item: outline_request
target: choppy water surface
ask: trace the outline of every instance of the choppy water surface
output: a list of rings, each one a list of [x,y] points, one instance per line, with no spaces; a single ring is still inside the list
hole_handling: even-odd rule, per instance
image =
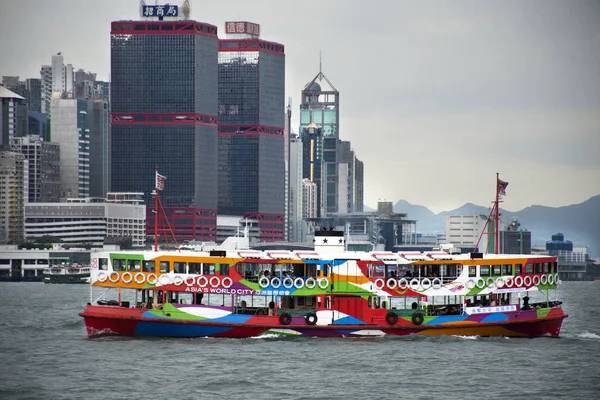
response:
[[[83,320],[78,315],[89,299],[88,285],[51,285],[40,283],[0,283],[0,302],[2,309],[0,320],[0,399],[73,399],[146,398],[213,399],[383,399],[400,398],[423,399],[471,399],[482,398],[573,399],[598,398],[600,391],[598,375],[600,355],[600,281],[592,282],[563,282],[559,294],[569,318],[565,320],[560,338],[517,339],[466,337],[428,337],[412,336],[396,338],[336,339],[273,337],[245,339],[144,339],[111,337],[87,339]]]

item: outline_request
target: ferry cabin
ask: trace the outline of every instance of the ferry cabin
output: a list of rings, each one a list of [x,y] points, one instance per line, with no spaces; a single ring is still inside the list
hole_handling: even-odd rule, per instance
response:
[[[556,257],[538,256],[485,255],[478,253],[452,255],[442,252],[418,253],[346,252],[338,255],[322,254],[312,251],[269,251],[263,252],[246,250],[233,252],[215,251],[209,253],[187,252],[137,252],[97,253],[92,262],[92,285],[96,287],[118,288],[119,298],[109,302],[104,299],[97,302],[129,306],[129,302],[121,300],[121,289],[135,289],[135,306],[147,308],[158,308],[167,303],[202,305],[225,309],[237,314],[279,315],[282,324],[289,324],[292,316],[305,316],[308,324],[316,323],[316,311],[331,310],[333,321],[336,312],[351,315],[363,321],[393,323],[398,317],[417,314],[416,322],[422,322],[422,317],[432,315],[458,315],[463,313],[553,306],[547,291],[559,284]],[[544,291],[546,300],[529,304],[529,293]]]

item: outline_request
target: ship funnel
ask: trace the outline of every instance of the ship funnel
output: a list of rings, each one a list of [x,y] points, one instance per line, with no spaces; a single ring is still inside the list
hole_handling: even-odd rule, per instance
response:
[[[315,232],[314,245],[314,250],[321,254],[333,254],[331,253],[339,254],[345,252],[345,239],[343,231],[337,231],[332,228],[327,228]]]

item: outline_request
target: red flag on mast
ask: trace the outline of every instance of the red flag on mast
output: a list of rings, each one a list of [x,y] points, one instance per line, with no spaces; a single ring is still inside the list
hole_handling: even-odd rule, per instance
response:
[[[508,182],[503,181],[498,178],[497,189],[499,195],[501,195],[505,196],[506,194],[506,187],[508,186]]]
[[[156,189],[161,190],[161,192],[164,188],[165,182],[167,178],[166,177],[166,176],[161,175],[157,172],[156,171],[155,185]]]

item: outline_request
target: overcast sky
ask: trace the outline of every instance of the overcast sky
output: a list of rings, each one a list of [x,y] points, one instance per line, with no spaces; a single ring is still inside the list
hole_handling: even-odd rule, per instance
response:
[[[437,212],[457,207],[467,202],[487,206],[495,195],[495,173],[509,183],[503,207],[514,212],[532,204],[556,206],[578,203],[600,193],[600,0],[481,1],[247,0],[209,1],[192,0],[191,18],[217,25],[221,36],[226,20],[245,20],[260,23],[262,38],[286,45],[286,98],[293,98],[293,125],[297,128],[301,88],[319,72],[319,50],[322,54],[323,71],[340,92],[340,139],[351,141],[356,154],[365,164],[365,204],[375,208],[378,198],[394,202],[403,198],[414,204],[422,204]],[[51,55],[61,51],[67,64],[97,73],[98,80],[108,80],[110,68],[110,21],[139,18],[139,0],[83,0],[0,0],[0,75],[19,75],[22,79],[39,76],[40,65],[51,63]]]

